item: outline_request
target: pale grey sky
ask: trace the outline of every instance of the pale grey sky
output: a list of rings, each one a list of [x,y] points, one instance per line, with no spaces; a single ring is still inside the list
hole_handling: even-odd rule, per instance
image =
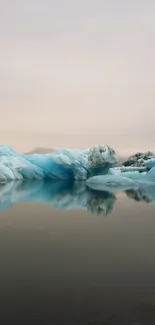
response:
[[[74,146],[74,136],[83,135],[83,142],[81,138],[75,141],[77,146],[108,142],[115,147],[123,149],[130,148],[153,148],[155,135],[155,11],[155,0],[149,0],[51,0],[0,0],[0,105],[1,115],[0,142],[9,143],[18,149],[27,148],[37,145],[52,146]],[[56,138],[55,133],[60,138]]]

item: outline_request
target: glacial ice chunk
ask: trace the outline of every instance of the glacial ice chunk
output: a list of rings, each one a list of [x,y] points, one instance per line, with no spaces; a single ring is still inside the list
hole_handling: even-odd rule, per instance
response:
[[[116,175],[118,174],[112,175],[108,174],[108,175],[95,176],[90,178],[86,181],[87,186],[92,189],[100,191],[109,191],[107,190],[114,191],[121,191],[133,188],[135,185],[134,181],[131,179],[127,177],[120,175]]]
[[[144,162],[144,165],[148,168],[150,168],[155,167],[155,158],[151,158],[153,159],[150,159]]]
[[[116,162],[116,157],[115,153],[113,149],[106,145],[107,146],[97,146],[93,148],[81,150],[71,150],[67,149],[59,150],[46,154],[32,154],[26,155],[17,153],[11,148],[7,146],[0,146],[0,183],[4,183],[11,180],[17,180],[50,179],[76,179],[85,180],[91,175],[95,175],[101,167],[102,169],[109,167]]]
[[[137,153],[131,156],[126,160],[123,162],[123,166],[128,167],[128,166],[137,167],[144,166],[146,161],[154,157],[154,153],[150,151],[142,153]]]
[[[87,186],[95,190],[106,191],[104,190],[109,190],[113,192],[119,191],[123,191],[129,189],[137,189],[141,188],[149,190],[151,189],[152,192],[152,187],[155,187],[155,167],[154,167],[147,172],[145,168],[139,167],[113,167],[115,168],[110,168],[108,174],[106,175],[102,175],[96,176],[89,178],[86,182]]]

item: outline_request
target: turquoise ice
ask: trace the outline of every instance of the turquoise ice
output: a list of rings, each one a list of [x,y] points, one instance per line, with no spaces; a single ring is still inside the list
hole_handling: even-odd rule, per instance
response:
[[[11,148],[7,146],[0,146],[0,183],[5,183],[11,180],[22,180],[45,179],[57,179],[63,180],[74,179],[85,180],[92,175],[98,173],[102,173],[104,169],[109,168],[112,164],[116,162],[116,156],[114,150],[107,146],[99,146],[82,150],[73,150],[67,149],[57,150],[53,152],[46,154],[33,154],[29,155],[17,153]]]

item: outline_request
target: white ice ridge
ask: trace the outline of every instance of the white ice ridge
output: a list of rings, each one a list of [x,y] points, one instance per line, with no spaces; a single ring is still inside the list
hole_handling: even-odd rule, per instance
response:
[[[104,170],[109,166],[116,163],[116,155],[114,150],[107,145],[103,146],[98,146],[82,150],[73,150],[67,149],[59,150],[46,154],[36,154],[26,155],[15,152],[11,147],[7,146],[0,146],[0,183],[5,183],[11,180],[22,180],[45,179],[74,179],[85,180],[89,177],[97,173],[105,172]]]
[[[155,154],[149,151],[145,153],[138,153],[130,157],[119,167],[110,168],[106,175],[100,175],[91,177],[86,181],[87,186],[95,190],[115,192],[133,189],[137,190],[138,189],[146,189],[150,193],[154,193],[155,183]]]
[[[100,175],[89,178],[86,182],[87,186],[91,188],[92,189],[102,191],[109,191],[113,192],[122,191],[130,189],[148,188],[155,188],[155,167],[152,167],[148,172],[146,168],[146,167],[118,167],[114,168],[110,168],[107,174],[105,175]]]

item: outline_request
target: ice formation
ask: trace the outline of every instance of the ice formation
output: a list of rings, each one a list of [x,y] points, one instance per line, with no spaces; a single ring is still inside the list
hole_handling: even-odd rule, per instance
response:
[[[88,187],[99,191],[106,190],[113,192],[129,190],[134,190],[134,192],[139,193],[144,192],[144,188],[148,192],[150,196],[154,196],[155,176],[155,154],[149,151],[145,153],[138,153],[130,157],[119,167],[114,167],[109,169],[106,175],[101,175],[90,177],[86,182]],[[152,201],[152,197],[150,200]]]
[[[133,155],[123,162],[123,164],[125,167],[130,166],[138,167],[143,166],[146,162],[147,164],[147,161],[153,158],[155,158],[155,154],[150,151],[143,153],[137,153]]]
[[[116,163],[116,157],[115,153],[113,149],[106,145],[107,146],[97,146],[93,148],[81,150],[71,150],[67,149],[59,150],[53,152],[49,154],[36,154],[26,155],[17,153],[11,148],[7,146],[0,146],[0,183],[5,183],[11,180],[22,180],[45,179],[76,179],[85,180],[89,177],[96,174],[102,174],[106,172],[112,164]]]
[[[131,167],[125,168],[120,167],[116,168],[110,168],[107,174],[106,175],[102,175],[96,176],[89,178],[86,182],[87,186],[95,190],[100,190],[98,191],[106,190],[114,192],[118,191],[122,191],[130,189],[136,189],[150,187],[155,186],[155,167],[151,168],[148,172],[145,167],[136,167],[138,168]]]
[[[118,167],[118,164],[115,152],[112,148],[106,145],[101,147],[100,145],[95,147],[82,150],[74,150],[64,149],[45,154],[30,154],[26,155],[15,152],[13,149],[7,146],[0,146],[0,183],[8,183],[13,180],[25,181],[26,180],[36,181],[39,180],[40,184],[44,180],[52,180],[52,182],[59,180],[64,180],[65,182],[79,180],[86,180],[85,185],[93,190],[102,191],[107,191],[111,193],[119,191],[134,191],[134,193],[141,193],[141,189],[145,189],[149,197],[154,197],[155,177],[155,154],[151,152],[144,153],[139,153],[130,157]]]

